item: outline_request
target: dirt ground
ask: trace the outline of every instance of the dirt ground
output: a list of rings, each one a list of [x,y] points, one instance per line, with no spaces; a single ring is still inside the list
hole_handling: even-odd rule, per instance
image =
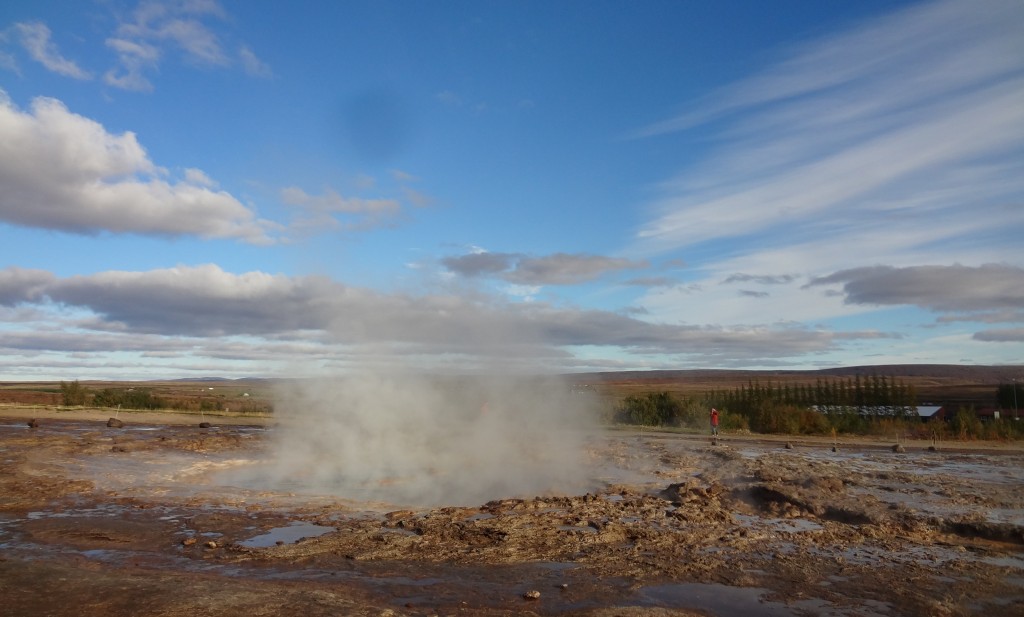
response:
[[[606,430],[589,436],[586,454],[595,488],[586,494],[514,496],[471,506],[417,508],[302,493],[300,480],[292,488],[230,482],[218,471],[261,458],[272,427],[247,425],[244,419],[207,418],[214,426],[201,430],[192,416],[122,416],[124,428],[107,428],[104,416],[0,409],[0,613],[6,615],[304,615],[586,615],[821,615],[852,616],[1024,614],[1024,450],[1013,444],[902,444],[906,452],[893,452],[892,443],[811,441],[728,436],[713,444],[708,437]],[[27,425],[38,414],[38,428]]]

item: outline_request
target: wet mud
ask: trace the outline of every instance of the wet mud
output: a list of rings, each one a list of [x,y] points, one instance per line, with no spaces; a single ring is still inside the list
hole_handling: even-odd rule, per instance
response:
[[[586,454],[593,476],[593,489],[581,494],[509,495],[485,503],[425,507],[303,492],[300,477],[290,486],[269,486],[232,472],[265,464],[270,429],[244,426],[107,426],[101,422],[44,420],[36,427],[0,420],[0,590],[4,615],[624,615],[988,615],[1024,615],[1024,453],[1017,449],[963,450],[952,445],[935,452],[910,444],[900,453],[883,444],[831,448],[831,444],[777,442],[727,437],[716,443],[694,436],[611,431],[589,435]]]

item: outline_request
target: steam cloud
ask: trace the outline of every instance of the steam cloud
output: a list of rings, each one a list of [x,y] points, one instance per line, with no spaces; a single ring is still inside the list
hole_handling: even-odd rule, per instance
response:
[[[595,418],[589,396],[572,392],[565,380],[533,378],[439,378],[398,374],[370,374],[335,380],[305,380],[291,383],[280,394],[276,412],[282,422],[273,434],[273,479],[300,489],[352,499],[407,505],[478,505],[492,499],[588,489],[587,469],[583,462],[584,443]]]

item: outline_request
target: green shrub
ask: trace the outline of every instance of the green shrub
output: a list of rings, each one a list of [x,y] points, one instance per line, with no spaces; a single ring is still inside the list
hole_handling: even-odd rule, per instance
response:
[[[93,398],[93,404],[99,407],[149,410],[165,408],[164,400],[152,395],[149,390],[141,389],[118,389],[106,388],[96,393]]]
[[[81,406],[87,404],[89,391],[76,380],[69,383],[62,381],[60,383],[60,389],[64,406]]]
[[[974,439],[980,437],[983,432],[983,427],[974,410],[969,408],[960,408],[950,422],[950,428],[954,437],[962,440],[969,439]]]
[[[734,413],[730,413],[726,410],[719,409],[719,415],[720,429],[724,431],[750,431],[750,426],[748,419],[742,415]]]

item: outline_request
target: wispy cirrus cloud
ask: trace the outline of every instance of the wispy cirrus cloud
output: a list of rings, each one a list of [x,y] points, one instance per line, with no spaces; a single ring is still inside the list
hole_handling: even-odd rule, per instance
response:
[[[115,65],[103,72],[102,79],[107,85],[124,90],[147,92],[154,90],[153,76],[170,56],[199,67],[227,68],[239,67],[248,75],[264,78],[273,77],[273,71],[269,64],[259,57],[250,45],[232,40],[229,31],[221,25],[229,22],[229,15],[216,0],[143,0],[125,15],[116,12],[117,26],[103,42],[117,57]],[[37,20],[13,23],[0,33],[0,43],[9,42],[21,47],[30,58],[54,73],[80,80],[91,80],[95,75],[61,52],[48,25]],[[0,67],[18,72],[18,62],[12,54],[0,50]]]
[[[107,45],[119,55],[119,65],[106,73],[105,80],[109,85],[130,90],[151,90],[153,86],[146,73],[155,70],[167,49],[177,49],[185,59],[196,64],[211,66],[227,66],[230,62],[219,38],[202,20],[209,18],[219,19],[224,17],[223,11],[216,3],[210,2],[187,3],[183,2],[162,2],[149,0],[139,4],[131,14],[131,18],[120,23],[114,35],[107,39]]]
[[[196,1],[173,0],[169,1],[146,0],[138,5],[128,18],[120,21],[116,30],[106,41],[106,45],[117,53],[119,63],[104,74],[104,81],[109,85],[126,90],[149,91],[154,88],[151,77],[169,52],[177,53],[184,61],[198,66],[224,68],[239,66],[249,75],[269,78],[273,73],[269,65],[259,58],[250,46],[241,43],[232,50],[214,24],[227,20],[228,14],[219,3],[212,0]]]
[[[926,325],[944,297],[966,299],[948,281],[964,279],[964,290],[976,290],[984,265],[1002,261],[1012,268],[1023,266],[1018,242],[1024,231],[1024,81],[1024,4],[1011,0],[941,0],[917,4],[789,48],[763,70],[690,103],[682,113],[634,132],[632,139],[660,141],[663,150],[678,142],[682,158],[692,159],[691,129],[700,129],[710,145],[704,156],[658,186],[660,192],[627,255],[682,254],[688,259],[691,285],[654,289],[638,301],[652,320],[735,324],[798,321],[821,323],[904,307],[921,309]],[[894,302],[860,302],[869,296],[854,291],[897,279],[925,287],[935,302]],[[992,296],[976,296],[977,310],[953,312],[958,320],[982,322],[1007,313]],[[808,280],[835,282],[807,286]]]
[[[352,231],[363,231],[397,224],[402,214],[402,205],[398,200],[385,198],[369,199],[357,197],[344,197],[331,188],[326,188],[321,195],[312,195],[297,187],[286,187],[279,192],[282,202],[296,209],[298,213],[291,225],[292,230],[299,234],[320,233],[333,230]]]
[[[1024,42],[1024,5],[1010,0],[959,1],[949,0],[918,5],[799,47],[780,63],[694,103],[693,110],[638,131],[634,137],[669,139],[674,134],[714,120],[720,127],[715,150],[704,162],[665,183],[652,220],[639,231],[637,251],[663,251],[722,238],[747,238],[764,233],[759,244],[791,243],[807,236],[845,236],[851,220],[889,217],[908,227],[920,226],[931,232],[923,242],[905,247],[909,251],[931,242],[956,239],[1005,224],[1005,200],[1024,191]]]
[[[245,72],[251,76],[260,77],[273,77],[273,71],[269,64],[260,59],[250,47],[246,45],[241,45],[238,49],[238,57]]]
[[[11,27],[11,32],[32,59],[38,62],[52,72],[68,77],[81,80],[89,80],[93,77],[90,72],[82,68],[75,62],[65,57],[60,51],[57,45],[52,39],[52,31],[42,22],[18,22]]]

